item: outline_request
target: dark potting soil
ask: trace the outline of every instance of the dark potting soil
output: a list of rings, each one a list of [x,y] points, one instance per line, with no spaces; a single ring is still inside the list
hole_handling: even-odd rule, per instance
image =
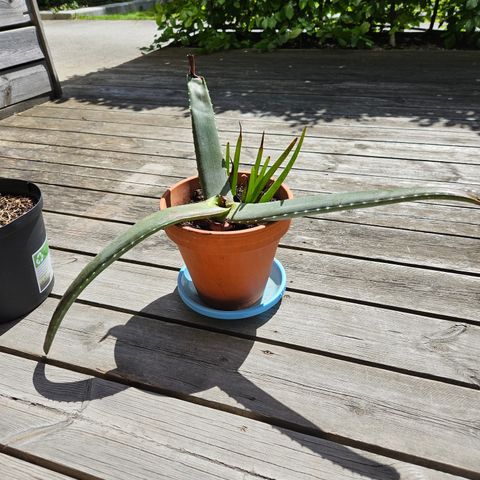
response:
[[[219,221],[211,219],[205,219],[203,220],[197,220],[184,222],[180,225],[202,230],[211,231],[237,231],[252,228],[262,224],[263,223],[245,224],[230,223],[225,221]],[[204,200],[204,196],[201,189],[197,189],[192,194],[190,203],[196,203]],[[234,198],[235,201],[239,202],[243,195],[245,187],[241,182],[237,187],[236,194]],[[277,200],[275,197],[271,201]]]
[[[0,193],[0,228],[9,224],[19,217],[33,208],[35,204],[35,202],[31,197],[20,195],[4,194]]]

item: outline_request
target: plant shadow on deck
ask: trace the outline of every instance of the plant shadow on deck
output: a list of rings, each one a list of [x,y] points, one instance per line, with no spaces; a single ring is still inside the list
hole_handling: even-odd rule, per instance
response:
[[[223,404],[224,410],[237,413],[253,412],[253,418],[269,423],[303,447],[351,472],[375,480],[395,480],[401,478],[394,466],[377,462],[346,446],[328,441],[336,439],[268,393],[242,374],[242,366],[254,348],[257,328],[269,320],[278,307],[251,319],[235,322],[207,321],[207,328],[226,330],[227,335],[206,330],[162,322],[158,319],[148,317],[165,315],[175,304],[179,310],[184,309],[176,291],[151,303],[125,324],[110,328],[99,344],[107,339],[115,342],[114,353],[117,368],[105,373],[107,380],[123,382],[117,383],[97,378],[73,382],[59,383],[48,380],[44,363],[38,363],[33,378],[35,388],[42,396],[56,401],[69,402],[86,402],[114,395],[132,386],[150,388],[155,392],[210,406],[209,395],[198,395],[215,387],[221,390],[245,409]],[[237,332],[241,338],[228,335],[231,324],[231,332]],[[215,408],[220,406],[214,400]],[[320,399],[318,408],[322,408]],[[270,351],[262,353],[271,355]],[[205,325],[205,319],[200,324]]]
[[[476,52],[413,51],[403,52],[374,51],[364,52],[316,50],[308,51],[285,51],[267,54],[239,51],[198,57],[199,70],[207,79],[217,112],[280,120],[293,126],[346,119],[367,125],[372,118],[401,118],[413,127],[441,125],[480,131],[480,111],[477,92],[480,55]],[[109,330],[103,341],[115,342],[114,352],[116,368],[105,374],[106,379],[122,383],[110,383],[98,378],[69,384],[52,382],[47,377],[44,363],[39,363],[34,374],[34,384],[39,393],[50,399],[67,402],[101,399],[133,386],[211,406],[206,392],[215,387],[222,390],[244,409],[223,404],[223,409],[236,413],[253,412],[251,416],[275,426],[297,443],[349,471],[376,480],[401,478],[394,466],[377,462],[342,444],[331,444],[327,440],[349,441],[329,434],[263,389],[242,373],[242,366],[254,350],[257,328],[268,320],[270,313],[231,327],[232,336],[214,332],[223,329],[227,334],[230,327],[213,323],[207,325],[212,331],[162,322],[158,317],[166,318],[174,303],[181,310],[177,296],[174,292],[151,303],[125,324]],[[167,49],[107,70],[72,79],[64,84],[65,100],[72,98],[88,105],[103,105],[108,108],[137,112],[161,113],[163,108],[188,116],[185,77],[188,68],[185,49]],[[372,428],[365,419],[365,428]]]
[[[212,96],[216,112],[279,119],[293,126],[307,125],[344,119],[368,125],[371,118],[400,119],[411,123],[411,127],[448,126],[480,131],[480,101],[479,82],[480,52],[471,51],[415,50],[383,50],[361,51],[339,50],[284,50],[268,53],[240,50],[198,56],[198,73],[206,77]],[[167,107],[174,107],[181,114],[188,115],[188,102],[186,94],[185,77],[188,70],[186,55],[191,49],[168,48],[136,59],[113,68],[73,78],[64,83],[64,101],[69,98],[90,104],[104,105],[113,109],[150,112]]]

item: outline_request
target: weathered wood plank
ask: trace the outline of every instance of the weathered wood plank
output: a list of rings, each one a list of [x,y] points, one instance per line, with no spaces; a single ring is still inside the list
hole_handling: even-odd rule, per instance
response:
[[[8,26],[24,24],[30,22],[30,15],[28,14],[26,5],[24,0],[0,0],[0,28]]]
[[[46,66],[43,62],[42,64],[31,67],[16,69],[0,75],[0,109],[40,95],[48,93],[52,90],[49,77]]]
[[[410,186],[432,181],[439,186],[447,184],[464,184],[466,188],[477,188],[480,183],[480,166],[473,164],[469,165],[457,163],[438,162],[424,162],[420,160],[408,160],[379,158],[324,154],[313,155],[303,153],[288,180],[289,184],[296,189],[306,191],[332,192],[366,188],[372,185],[385,186],[399,185]],[[69,135],[40,134],[34,130],[23,131],[25,142],[18,142],[18,135],[8,135],[13,140],[0,140],[0,156],[18,159],[44,160],[50,163],[57,163],[107,169],[142,174],[157,174],[176,177],[186,177],[196,174],[196,165],[192,148],[185,147],[184,156],[172,149],[158,154],[147,154],[135,155],[135,153],[91,148],[92,144],[75,146],[51,145],[47,143],[41,143],[44,136],[49,135],[54,141],[64,143],[61,138]],[[246,149],[242,166],[249,168],[253,162],[254,150]],[[302,160],[303,157],[309,158],[309,162]],[[75,139],[74,135],[70,134],[70,138]]]
[[[127,172],[108,169],[81,167],[73,165],[53,164],[1,158],[2,164],[0,175],[10,178],[27,179],[40,183],[48,199],[49,188],[59,186],[77,187],[98,190],[90,195],[99,195],[106,199],[109,193],[119,193],[125,195],[146,196],[145,200],[135,200],[136,218],[140,218],[153,204],[151,200],[157,198],[171,185],[182,177]],[[475,208],[465,208],[459,205],[453,206],[429,203],[425,202],[375,208],[350,212],[340,212],[317,217],[326,220],[385,227],[395,229],[401,229],[479,238],[480,210]],[[319,176],[314,172],[308,172],[309,183],[318,176],[318,184],[336,191],[384,187],[386,184],[373,182],[372,177],[361,177],[365,182],[360,183],[352,181],[351,177]],[[294,172],[290,186],[302,186],[301,178],[305,175]],[[166,173],[178,174],[182,169],[181,165],[165,165]],[[91,157],[92,163],[108,164],[97,157]],[[52,161],[55,156],[52,152],[46,152],[42,155]],[[82,199],[89,196],[82,191],[78,201],[82,204]],[[308,193],[294,188],[295,195]],[[73,155],[64,155],[66,161],[72,161]],[[76,207],[68,213],[78,213],[80,209]],[[50,210],[56,210],[58,205],[52,205]],[[123,210],[120,219],[125,219]],[[95,196],[93,202],[100,201]],[[409,185],[400,181],[400,185]]]
[[[225,55],[224,51],[202,56],[197,50],[199,70],[203,74],[211,76],[214,72],[238,77],[247,76],[258,78],[284,78],[298,82],[299,78],[322,77],[329,73],[338,80],[343,77],[356,80],[372,78],[376,81],[399,81],[399,75],[404,71],[409,82],[416,83],[448,84],[453,85],[458,78],[459,83],[466,81],[474,85],[478,68],[479,51],[466,51],[462,52],[452,51],[413,50],[375,51],[352,51],[337,49],[324,50],[304,49],[285,49],[269,54],[255,55],[253,51],[244,50],[232,51]],[[153,52],[146,57],[145,61],[165,72],[175,72],[187,66],[186,54],[195,49],[174,47]],[[144,59],[136,59],[122,66],[137,67]]]
[[[349,478],[393,479],[412,480],[420,476],[428,480],[452,480],[457,477],[426,468],[391,459],[227,413],[132,388],[127,389],[122,385],[49,366],[35,368],[35,362],[1,354],[2,364],[9,366],[8,376],[2,380],[2,410],[8,413],[0,418],[1,428],[0,443],[8,439],[9,444],[29,455],[34,455],[89,475],[93,475],[106,479],[196,478],[249,479],[322,479],[341,478],[348,472]],[[13,428],[9,417],[22,424],[24,431]],[[29,442],[22,441],[30,433]]]
[[[480,146],[480,141],[478,133],[455,128],[417,128],[413,125],[391,128],[380,123],[373,128],[365,126],[359,122],[354,122],[344,125],[339,125],[335,123],[324,122],[319,124],[308,127],[308,138],[350,138],[381,141],[406,140],[410,143],[418,143]],[[141,115],[136,113],[98,110],[85,108],[81,109],[65,108],[61,102],[55,108],[51,104],[39,106],[31,109],[22,115],[35,117],[105,122],[117,124],[140,125],[161,128],[182,128],[191,131],[191,121],[188,115],[162,115],[145,113]],[[262,119],[217,117],[217,125],[220,131],[238,133],[238,122],[241,121],[243,132],[257,133],[264,130],[267,134],[267,142],[270,135],[300,135],[303,126],[292,126],[278,122],[274,122]]]
[[[84,299],[110,306],[131,310],[138,310],[156,318],[165,318],[188,325],[201,326],[227,333],[236,333],[252,339],[264,340],[354,359],[389,368],[446,379],[473,386],[480,386],[480,374],[475,354],[480,338],[480,327],[374,307],[291,292],[287,293],[279,307],[274,311],[247,322],[218,322],[191,312],[175,293],[177,272],[118,264],[97,280],[91,292],[85,294]],[[53,306],[47,303],[12,331],[4,333],[0,340],[0,345],[11,348],[19,348],[30,335],[36,335],[34,326],[30,322],[46,324],[49,320]],[[54,251],[56,283],[54,293],[62,294],[77,272],[89,259],[80,255]],[[129,289],[132,284],[136,285],[134,293]]]
[[[427,119],[397,112],[397,116],[376,115],[370,111],[360,115],[335,114],[333,110],[308,121],[308,125],[368,125],[381,128],[388,128],[427,129],[437,131],[447,129],[453,132],[469,132],[475,135],[480,128],[480,123],[472,119],[459,118],[457,123],[451,114],[448,119],[433,118]],[[121,113],[134,113],[140,124],[142,116],[160,116],[188,118],[188,108],[154,104],[149,105],[132,102],[128,105],[105,105],[98,102],[90,103],[72,98],[64,98],[61,102],[49,103],[50,107],[63,108],[102,112]],[[295,128],[299,128],[299,120],[285,118],[281,115],[275,115],[269,112],[262,112],[261,117],[253,112],[217,111],[217,119],[234,119],[243,121],[247,119],[272,124],[288,125],[290,131]]]
[[[214,98],[216,111],[254,112],[258,114],[268,113],[277,115],[281,118],[309,123],[328,114],[357,116],[382,114],[389,115],[409,116],[423,122],[435,121],[452,118],[454,123],[467,124],[472,121],[479,122],[478,113],[467,100],[463,103],[439,105],[434,102],[421,102],[413,108],[405,98],[381,98],[377,96],[358,97],[353,94],[340,96],[336,99],[327,94],[316,96],[316,102],[307,96],[290,94],[281,102],[272,99],[272,93],[243,92],[240,96],[233,95],[230,91],[216,91]],[[97,102],[107,105],[116,105],[128,108],[137,103],[148,109],[157,106],[175,106],[185,108],[186,100],[184,92],[171,89],[119,87],[106,85],[84,86],[71,83],[65,85],[64,91],[67,96],[93,103]]]
[[[5,69],[29,62],[43,59],[44,56],[39,45],[35,27],[24,27],[17,29],[0,32],[0,69]]]
[[[25,461],[0,453],[0,470],[2,473],[2,478],[6,480],[8,479],[17,480],[71,480],[72,477],[67,476]]]
[[[431,271],[400,265],[372,262],[362,259],[340,257],[305,251],[298,251],[282,248],[277,251],[277,256],[287,269],[287,286],[292,289],[315,294],[338,297],[362,303],[370,303],[436,315],[479,321],[478,314],[480,304],[480,278],[435,271]],[[101,248],[126,229],[125,225],[47,213],[45,217],[51,245],[60,248],[97,254]],[[162,233],[148,239],[126,254],[125,258],[171,268],[179,268],[182,264],[181,258],[175,247]],[[121,299],[122,307],[128,308],[130,299]]]
[[[3,120],[0,126],[0,139],[5,140],[14,140],[22,137],[28,142],[40,143],[61,146],[82,147],[91,149],[154,155],[168,154],[183,157],[193,158],[193,150],[191,133],[185,130],[175,129],[170,135],[162,130],[154,128],[154,138],[149,137],[148,133],[141,133],[145,127],[136,125],[128,126],[101,123],[93,125],[88,122],[78,122],[73,126],[72,121],[58,120],[50,129],[48,119],[40,120],[21,116]],[[396,142],[379,142],[358,140],[336,140],[326,138],[316,144],[307,141],[297,162],[299,167],[315,169],[325,154],[335,155],[366,156],[373,158],[389,158],[401,160],[416,160],[433,162],[462,163],[477,165],[479,147],[457,147],[438,145],[425,145]],[[259,143],[250,140],[242,151],[242,159],[249,162],[254,161]],[[289,139],[282,137],[282,141],[269,144],[265,150],[265,155],[270,154],[278,158],[279,149],[284,150]],[[219,136],[223,144],[235,139],[236,135],[227,135],[223,133]],[[103,134],[98,134],[100,127]]]
[[[21,102],[4,108],[0,110],[0,120],[8,117],[14,114],[18,114],[24,110],[28,109],[40,104],[48,101],[51,99],[51,95],[42,95]]]
[[[228,80],[228,89],[236,95],[242,95],[249,92],[276,94],[282,100],[286,91],[292,92],[296,95],[314,96],[330,94],[335,97],[354,96],[358,98],[375,96],[386,99],[393,97],[397,99],[410,100],[418,99],[421,105],[432,104],[433,106],[452,105],[458,102],[462,104],[467,99],[478,100],[480,93],[471,89],[473,81],[466,85],[460,84],[437,84],[433,85],[429,82],[420,83],[398,78],[394,81],[387,82],[380,80],[366,79],[352,80],[350,71],[347,78],[345,74],[322,72],[322,77],[312,75],[311,71],[304,76],[305,79],[276,77],[265,79],[261,77],[255,78],[255,89],[252,79],[232,75],[226,70],[220,71],[212,71],[206,78],[211,91],[224,91]],[[148,68],[151,64],[143,64],[141,70],[128,68],[128,62],[125,66],[119,65],[110,70],[98,71],[75,79],[74,85],[104,86],[148,88],[167,88],[182,92],[184,68],[177,71],[166,72],[157,68],[155,72],[150,72]]]
[[[282,246],[308,249],[324,253],[348,255],[443,269],[460,271],[480,274],[480,267],[477,260],[480,255],[480,238],[474,239],[448,236],[369,226],[324,220],[316,218],[296,219],[294,226],[281,241]],[[92,191],[87,191],[50,185],[42,186],[45,209],[54,212],[84,216],[101,220],[133,223],[154,211],[158,205],[157,201],[152,199]],[[457,234],[461,235],[462,231],[458,229]],[[78,177],[72,177],[73,182]]]
[[[337,435],[458,468],[474,472],[480,467],[477,451],[480,443],[475,422],[480,391],[422,379],[281,347],[175,325],[167,325],[157,320],[89,307],[87,314],[79,315],[79,307],[70,316],[70,328],[64,327],[51,353],[53,359],[108,374],[111,379],[123,379],[189,396],[242,411],[309,429],[313,432]],[[100,409],[99,417],[110,424],[122,425],[121,410],[108,402],[117,398],[118,390],[102,392],[91,386],[90,402],[81,415],[88,415],[89,408]],[[66,394],[72,400],[74,384],[67,380],[57,380],[47,374],[46,379],[39,378],[36,382],[44,396],[57,394],[58,401]],[[154,422],[162,408],[157,405],[154,411],[146,408],[144,402],[136,402],[137,408],[126,409],[137,420],[138,405],[142,406],[142,423]],[[23,388],[20,374],[8,369],[17,390]],[[35,344],[39,349],[43,330],[38,329]],[[79,382],[85,391],[89,382]],[[462,449],[453,449],[451,445],[462,445]],[[93,402],[99,396],[102,402]],[[279,453],[276,446],[273,454]]]

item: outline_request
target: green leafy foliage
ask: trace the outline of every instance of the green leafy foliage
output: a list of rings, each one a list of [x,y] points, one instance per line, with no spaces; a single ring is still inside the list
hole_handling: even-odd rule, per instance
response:
[[[367,48],[374,45],[375,34],[388,31],[391,45],[395,46],[395,34],[422,24],[428,25],[433,16],[445,30],[445,44],[450,47],[467,42],[470,46],[478,46],[478,33],[474,29],[480,27],[480,0],[439,0],[437,9],[434,0],[287,0],[253,0],[249,1],[205,0],[177,0],[163,2],[157,6],[157,19],[159,34],[151,48],[157,48],[164,44],[173,42],[186,46],[197,46],[207,52],[237,48],[252,47],[262,50],[269,51],[288,44],[319,46],[332,43],[342,47],[355,48]]]
[[[37,2],[40,10],[46,10],[59,11],[75,9],[85,7],[103,5],[106,3],[118,3],[125,0],[110,0],[106,2],[103,0],[38,0]]]
[[[444,35],[445,47],[452,48],[462,43],[469,47],[480,48],[480,0],[469,0],[463,1],[447,0],[440,3],[438,15],[440,21],[446,25],[446,31]]]

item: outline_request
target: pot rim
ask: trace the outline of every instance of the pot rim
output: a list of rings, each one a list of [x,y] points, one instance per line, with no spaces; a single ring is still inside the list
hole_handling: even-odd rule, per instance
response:
[[[23,228],[31,219],[39,214],[43,207],[43,197],[40,189],[37,185],[30,181],[0,177],[0,193],[9,194],[19,194],[33,197],[36,202],[32,208],[5,226],[0,227],[0,239],[6,238],[10,234]],[[7,186],[11,184],[11,188]]]
[[[292,221],[289,219],[269,222],[249,228],[241,230],[225,231],[214,231],[198,229],[187,226],[173,225],[167,228],[172,229],[179,229],[201,235],[207,235],[230,236],[234,235],[239,236],[244,236],[269,228],[273,228],[275,224],[285,221]],[[168,188],[162,196],[160,200],[160,210],[167,208],[165,198],[171,190],[181,185],[186,184],[198,179],[199,175],[194,175],[183,179]],[[288,199],[293,198],[293,194],[288,186],[283,182],[279,188],[283,188],[286,194]],[[240,171],[237,173],[242,174],[249,175],[251,172],[244,171]]]

